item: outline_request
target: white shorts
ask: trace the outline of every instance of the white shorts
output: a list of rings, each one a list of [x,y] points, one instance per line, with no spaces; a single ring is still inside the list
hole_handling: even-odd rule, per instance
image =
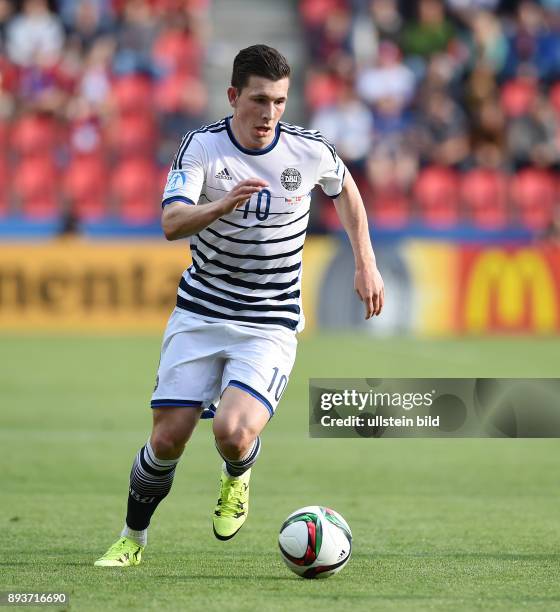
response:
[[[176,308],[171,315],[164,335],[156,383],[151,402],[152,408],[169,407],[205,407],[207,414],[211,412],[226,387],[231,386],[241,388],[261,401],[272,416],[285,389],[294,363],[298,339],[292,331],[277,328],[265,329],[224,322],[209,322]]]

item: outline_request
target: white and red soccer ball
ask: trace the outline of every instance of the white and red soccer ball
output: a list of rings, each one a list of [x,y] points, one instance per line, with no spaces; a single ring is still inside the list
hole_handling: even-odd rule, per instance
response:
[[[350,558],[352,546],[352,536],[350,528],[342,516],[330,508],[319,506],[308,506],[299,509],[289,515],[281,527],[279,535],[279,546],[281,555],[288,568],[298,575],[304,578],[324,578],[332,576],[341,570]]]

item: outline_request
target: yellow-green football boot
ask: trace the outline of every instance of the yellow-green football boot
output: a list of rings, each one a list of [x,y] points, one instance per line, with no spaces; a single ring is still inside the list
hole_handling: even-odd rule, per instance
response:
[[[232,477],[228,475],[222,470],[221,478],[220,495],[213,516],[213,528],[214,534],[218,539],[223,541],[231,539],[239,530],[243,525],[247,517],[249,508],[249,485],[251,470],[249,468],[245,473],[238,477]]]
[[[99,567],[125,567],[139,565],[141,561],[141,555],[144,548],[132,540],[126,537],[121,537],[108,549],[106,553],[93,564]]]

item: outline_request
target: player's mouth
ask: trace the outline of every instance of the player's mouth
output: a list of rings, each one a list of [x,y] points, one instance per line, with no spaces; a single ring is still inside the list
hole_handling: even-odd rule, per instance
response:
[[[272,128],[271,127],[263,126],[256,126],[255,130],[256,130],[258,136],[262,137],[266,136],[270,133]]]

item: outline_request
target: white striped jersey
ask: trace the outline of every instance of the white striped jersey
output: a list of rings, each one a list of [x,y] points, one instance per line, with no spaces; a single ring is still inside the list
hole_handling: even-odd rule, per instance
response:
[[[172,164],[164,192],[162,206],[177,201],[192,205],[203,205],[221,198],[239,182],[253,176],[262,179],[270,185],[250,198],[245,205],[218,219],[191,238],[192,265],[183,273],[178,289],[177,306],[209,321],[225,320],[251,326],[278,326],[301,332],[304,326],[301,297],[302,251],[308,224],[311,190],[318,183],[327,195],[334,198],[341,193],[346,168],[331,145],[318,132],[280,122],[270,146],[257,150],[244,148],[235,138],[230,127],[230,117],[185,134]]]

